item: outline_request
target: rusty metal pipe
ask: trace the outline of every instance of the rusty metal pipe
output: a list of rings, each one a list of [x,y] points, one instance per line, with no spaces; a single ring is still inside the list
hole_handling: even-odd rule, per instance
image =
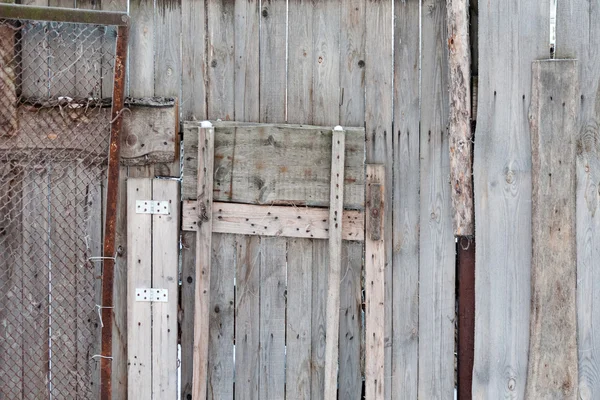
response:
[[[102,280],[102,342],[101,353],[104,357],[100,359],[101,375],[101,400],[112,400],[112,351],[113,303],[114,265],[118,197],[119,183],[120,137],[122,122],[122,114],[124,107],[124,98],[128,35],[128,26],[119,26],[117,32],[116,52],[114,76],[112,117],[108,167],[108,182],[106,200],[106,213],[104,247],[104,258]]]
[[[100,25],[106,25],[123,26],[129,24],[129,17],[127,13],[95,10],[52,7],[26,6],[24,5],[0,3],[0,18],[56,22],[78,23]]]

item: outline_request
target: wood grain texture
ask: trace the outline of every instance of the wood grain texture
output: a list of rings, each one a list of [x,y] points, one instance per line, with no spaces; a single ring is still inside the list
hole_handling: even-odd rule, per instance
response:
[[[432,0],[424,2],[422,26],[423,31],[422,42],[421,79],[420,170],[419,303],[419,377],[418,394],[420,398],[452,398],[454,391],[454,359],[455,343],[454,332],[455,310],[455,243],[453,235],[450,188],[448,184],[448,177],[450,173],[448,147],[448,62],[445,1]]]
[[[177,320],[178,303],[177,298],[179,287],[178,283],[179,241],[179,182],[172,180],[154,179],[152,183],[152,197],[153,201],[169,202],[170,215],[152,215],[152,288],[168,290],[169,302],[153,302],[151,306],[152,310],[152,399],[171,399],[177,396],[178,343]]]
[[[243,2],[236,1],[234,8],[234,86],[234,112],[236,121],[259,122],[259,92],[260,86],[259,79],[260,75],[259,66],[260,54],[259,50],[260,14],[260,0],[251,0]]]
[[[339,123],[343,126],[364,126],[365,116],[365,98],[364,94],[365,86],[365,22],[365,2],[361,0],[345,0],[340,8],[340,37],[339,41],[340,51],[340,78]]]
[[[366,145],[366,163],[381,163],[385,165],[385,182],[392,183],[393,161],[392,124],[393,116],[392,99],[393,67],[393,48],[394,44],[392,39],[393,21],[393,6],[391,2],[372,1],[366,3],[365,70],[365,109]],[[388,207],[384,216],[385,260],[385,315],[392,315],[393,284],[392,263],[392,207]],[[385,322],[385,398],[389,399],[391,395],[392,327],[392,318],[387,318]],[[385,203],[392,204],[392,184],[387,184],[384,199]]]
[[[154,96],[178,97],[181,89],[181,75],[182,65],[181,48],[182,18],[182,1],[157,0],[154,12],[155,25],[154,62]]]
[[[594,22],[600,17],[600,9],[595,2],[585,3],[569,0],[559,2],[557,12],[557,33],[556,54],[559,58],[577,58],[580,83],[577,150],[576,157],[576,175],[577,179],[576,198],[577,288],[577,331],[579,379],[579,399],[593,399],[600,396],[600,321],[595,300],[600,296],[600,286],[596,277],[596,265],[600,255],[600,215],[597,211],[600,200],[598,189],[600,181],[600,148],[599,144],[600,108],[600,73],[596,67],[600,61],[600,54],[596,51],[600,38],[600,26]]]
[[[325,382],[324,384],[326,328],[326,304],[327,282],[327,267],[329,264],[329,259],[328,242],[321,240],[312,240],[312,263],[313,267],[312,276],[312,304],[311,327],[311,399],[319,399],[323,397]]]
[[[448,80],[450,103],[448,128],[449,132],[450,166],[451,196],[453,211],[454,234],[458,236],[470,236],[474,234],[474,219],[472,173],[472,145],[471,114],[471,89],[469,26],[469,2],[464,0],[451,0],[446,3],[447,17],[447,27],[448,65],[449,75]]]
[[[260,302],[261,238],[256,236],[240,236],[236,236],[236,298],[235,311],[236,315],[235,328],[236,343],[235,348],[235,373],[236,381],[235,400],[257,400],[259,396],[260,352],[260,317]]]
[[[195,260],[196,254],[196,233],[183,231],[181,242],[182,249],[181,254],[182,265],[181,266],[181,279],[179,321],[179,330],[181,350],[181,391],[180,391],[182,399],[192,398],[193,356],[194,316],[195,286],[196,264]]]
[[[127,258],[128,271],[127,280],[128,287],[127,296],[127,325],[128,391],[128,399],[145,399],[152,398],[152,317],[151,302],[136,302],[136,288],[152,288],[152,252],[150,251],[152,242],[152,214],[138,214],[133,211],[127,213],[127,243],[128,247]],[[147,178],[129,178],[127,184],[127,210],[136,210],[136,200],[152,200],[152,180]]]
[[[154,95],[154,80],[155,66],[154,61],[155,38],[154,3],[142,0],[132,0],[129,5],[129,13],[131,20],[129,35],[128,66],[128,78],[126,84],[129,97],[150,97]]]
[[[392,282],[393,288],[391,317],[393,325],[391,372],[391,399],[417,399],[418,371],[419,293],[419,260],[420,186],[419,175],[420,167],[419,150],[420,99],[419,76],[420,70],[419,1],[395,1],[395,24],[394,102],[394,204],[392,208],[393,220],[393,263]]]
[[[285,389],[285,355],[286,273],[286,256],[287,238],[261,238],[260,293],[260,353],[259,398],[268,399],[279,399],[284,398]]]
[[[233,399],[234,385],[234,315],[235,311],[234,298],[234,285],[236,250],[235,236],[227,234],[214,234],[212,242],[212,247],[210,312],[208,367],[208,399]]]
[[[210,299],[211,254],[212,250],[211,242],[212,238],[212,217],[211,213],[213,198],[212,194],[213,180],[214,150],[214,128],[198,128],[198,136],[200,145],[198,151],[199,169],[202,173],[198,174],[198,191],[197,197],[199,210],[199,225],[196,237],[196,278],[194,313],[194,347],[192,393],[194,397],[205,398],[207,391],[207,376],[209,341]]]
[[[213,206],[213,233],[228,233],[250,235],[329,239],[329,217],[327,209],[313,207],[271,206],[262,206],[215,202]],[[342,239],[350,241],[364,241],[364,213],[360,211],[350,210],[342,212]],[[185,200],[183,204],[182,219],[182,231],[196,231],[198,222],[198,209],[196,201]]]
[[[286,338],[286,399],[311,399],[311,327],[312,305],[312,283],[313,269],[320,267],[313,265],[312,241],[304,239],[289,239],[287,253],[288,262],[287,283],[287,315]]]
[[[385,237],[381,236],[375,240],[372,235],[366,235],[365,248],[365,361],[365,399],[384,399],[385,359],[384,355],[385,337],[385,266]],[[367,204],[366,221],[367,231],[378,231],[383,232],[385,227],[385,219],[377,218],[385,209],[385,167],[381,165],[367,164]],[[378,199],[377,203],[373,203],[372,199]],[[377,223],[377,227],[371,226]]]
[[[278,205],[291,204],[326,207],[329,203],[329,189],[331,161],[331,147],[332,127],[321,127],[290,125],[268,125],[215,123],[215,187],[213,193],[215,201],[225,201],[241,203]],[[346,129],[346,137],[344,197],[346,208],[362,209],[364,201],[364,130],[360,128]],[[195,199],[197,160],[197,140],[192,132],[184,128],[184,156],[183,199]]]
[[[579,100],[578,66],[576,60],[550,60],[532,62],[532,82],[530,116],[532,159],[532,237],[533,247],[531,273],[532,291],[528,372],[526,394],[527,398],[576,399],[578,390],[577,377],[576,274],[576,207],[575,200],[576,182],[575,153],[578,134],[577,123]],[[554,361],[560,359],[560,364]]]
[[[183,121],[193,120],[200,121],[207,119],[206,100],[206,88],[205,83],[207,71],[206,26],[206,2],[203,0],[187,0],[182,2],[182,36],[181,40],[182,56],[181,65],[182,69],[181,100],[181,116]]]
[[[479,2],[479,61],[477,121],[474,161],[474,178],[477,252],[476,257],[476,293],[475,356],[473,378],[473,398],[524,398],[526,381],[529,337],[531,243],[531,153],[528,114],[531,85],[531,61],[548,57],[549,2],[507,5],[493,2]]]

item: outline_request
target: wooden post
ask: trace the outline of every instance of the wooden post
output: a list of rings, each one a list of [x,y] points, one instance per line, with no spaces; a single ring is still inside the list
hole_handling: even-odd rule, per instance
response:
[[[206,399],[207,391],[208,347],[209,342],[210,290],[211,249],[212,229],[212,206],[214,151],[214,129],[209,121],[204,121],[198,131],[198,177],[197,190],[198,212],[198,229],[196,237],[196,277],[194,329],[193,386],[192,392],[195,399]]]
[[[472,139],[470,117],[471,106],[470,85],[470,60],[469,21],[468,17],[469,5],[469,0],[448,0],[447,7],[449,86],[450,101],[449,130],[451,196],[453,209],[454,233],[458,236],[470,236],[474,234],[474,220],[472,174]]]
[[[385,263],[384,219],[385,169],[384,165],[367,164],[367,201],[365,247],[366,342],[365,371],[366,394],[365,398],[369,400],[378,400],[384,398],[384,333],[385,310],[384,303],[385,295],[384,291]]]
[[[526,398],[549,398],[576,399],[578,392],[578,366],[576,308],[576,286],[577,269],[575,229],[576,214],[575,193],[576,189],[575,152],[578,134],[577,125],[579,102],[578,66],[576,60],[545,60],[532,62],[532,98],[530,112],[532,155],[532,230],[533,244],[531,273],[532,289],[529,356]]]
[[[345,134],[342,126],[338,126],[333,130],[332,137],[331,176],[329,218],[329,256],[328,289],[326,312],[325,376],[324,399],[335,399],[337,395],[338,352],[339,313],[340,303],[340,283],[342,243],[342,224],[344,201]]]

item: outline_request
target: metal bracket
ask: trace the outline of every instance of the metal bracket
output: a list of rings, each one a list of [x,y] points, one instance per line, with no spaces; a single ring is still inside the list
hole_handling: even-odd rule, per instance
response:
[[[145,302],[168,302],[168,289],[141,288],[136,288],[136,298],[135,296],[136,301]]]
[[[168,201],[143,200],[136,200],[136,214],[151,214],[170,215],[170,205]]]

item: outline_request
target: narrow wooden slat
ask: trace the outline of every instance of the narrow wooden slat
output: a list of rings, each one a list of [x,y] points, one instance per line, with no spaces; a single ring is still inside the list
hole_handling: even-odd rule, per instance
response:
[[[23,68],[21,72],[22,85],[22,96],[27,97],[48,97],[48,66],[49,48],[48,39],[45,33],[45,23],[27,24],[22,32],[22,51],[21,49],[22,59],[21,64]],[[47,1],[39,1],[43,4],[30,4],[37,5],[47,6]]]
[[[385,299],[384,285],[385,275],[385,239],[383,235],[385,231],[385,218],[383,218],[385,209],[385,169],[383,165],[367,164],[367,199],[365,257],[365,335],[366,339],[365,370],[365,398],[375,400],[384,398],[384,363],[385,307],[384,303]]]
[[[531,153],[528,114],[531,86],[531,61],[546,58],[549,53],[549,2],[531,3],[520,3],[518,7],[507,7],[503,4],[491,2],[479,2],[479,66],[476,140],[474,154],[474,181],[477,249],[476,260],[475,358],[473,372],[473,398],[524,398],[528,359],[530,303],[531,231]],[[497,38],[505,38],[501,44]]]
[[[326,321],[325,378],[324,398],[335,398],[337,394],[338,383],[339,327],[340,292],[340,278],[342,262],[342,229],[343,209],[344,166],[345,136],[342,127],[336,127],[333,132],[332,145],[331,185],[330,192],[329,221],[329,251],[328,288],[326,308]]]
[[[199,171],[197,188],[198,187],[199,226],[196,236],[196,278],[194,313],[194,347],[192,392],[194,397],[205,398],[207,391],[207,372],[209,337],[211,253],[212,225],[212,216],[210,212],[212,208],[213,167],[214,163],[214,128],[210,127],[198,128],[198,136],[200,145],[198,149]]]
[[[288,284],[287,301],[286,354],[286,399],[310,399],[311,393],[311,328],[313,256],[312,251],[313,246],[311,240],[301,239],[289,239],[288,244],[287,256],[288,260],[288,273],[287,280]]]
[[[420,198],[419,194],[420,154],[419,144],[420,104],[420,39],[419,34],[420,16],[420,2],[397,0],[395,4],[394,101],[394,180],[393,234],[392,315],[393,328],[391,369],[390,373],[391,399],[417,399],[418,375],[419,311],[419,248]]]
[[[152,215],[152,288],[167,289],[169,298],[168,302],[153,302],[151,306],[152,310],[152,362],[155,367],[152,370],[152,399],[169,399],[177,397],[177,373],[178,363],[177,348],[178,336],[177,332],[178,290],[179,231],[179,185],[176,181],[155,179],[152,185],[152,197],[154,201],[169,202],[170,215]]]
[[[259,58],[260,4],[260,0],[251,0],[242,2],[235,2],[234,9],[234,53],[234,83],[235,121],[259,122],[259,75]]]
[[[598,185],[600,181],[600,135],[598,124],[600,117],[600,73],[596,67],[600,61],[600,53],[596,51],[600,38],[600,26],[595,22],[600,16],[600,10],[595,3],[583,3],[571,0],[558,1],[556,20],[556,58],[574,58],[578,60],[580,90],[578,96],[580,98],[577,131],[579,135],[577,140],[576,175],[577,182],[576,193],[577,296],[577,330],[579,381],[579,396],[583,399],[594,399],[600,395],[600,316],[597,310],[597,300],[600,295],[600,287],[597,277],[597,261],[600,257],[600,215],[597,211],[600,200]]]
[[[455,310],[455,243],[452,225],[452,207],[448,178],[450,171],[448,145],[448,56],[446,34],[446,2],[441,0],[425,1],[422,24],[421,73],[420,170],[419,277],[418,356],[418,397],[423,398],[452,398],[454,391],[454,361],[455,341],[454,332]]]
[[[548,60],[532,62],[532,94],[530,111],[532,160],[532,221],[533,247],[531,273],[532,287],[529,357],[526,394],[527,398],[549,398],[576,399],[578,391],[578,371],[576,309],[576,285],[577,268],[575,231],[576,217],[575,191],[576,187],[576,173],[575,162],[578,131],[577,126],[579,98],[578,66],[576,60]]]
[[[259,330],[260,296],[260,271],[261,267],[260,242],[261,238],[254,236],[240,236],[236,236],[236,274],[235,335],[236,339],[235,350],[235,400],[257,400],[259,396],[259,370],[260,357]]]
[[[230,233],[250,235],[294,237],[325,239],[329,238],[329,217],[327,209],[307,207],[262,206],[215,202],[213,206],[213,233]],[[352,241],[364,241],[364,215],[363,211],[348,210],[343,212],[342,223],[342,239]],[[182,230],[187,231],[197,231],[198,209],[196,201],[185,200],[183,204],[183,213]]]
[[[260,292],[260,353],[259,398],[272,399],[279,399],[284,398],[285,372],[285,340],[286,252],[287,238],[261,238]]]
[[[182,2],[165,0],[157,0],[154,12],[155,24],[155,30],[154,87],[154,96],[179,97],[179,93],[181,88],[181,43]]]
[[[329,261],[328,243],[322,240],[312,240],[313,249],[312,252],[313,257],[312,264],[314,266],[312,276],[312,305],[311,328],[311,399],[320,398],[323,396],[325,383],[324,381],[325,361],[325,345],[326,339],[325,335],[326,325],[327,277],[327,268]]]
[[[129,12],[131,19],[129,38],[128,88],[130,97],[150,97],[154,95],[154,59],[155,37],[154,7],[153,2],[141,0],[132,0],[129,6]]]
[[[206,17],[205,0],[190,0],[182,2],[182,59],[181,63],[182,69],[182,83],[181,87],[182,97],[181,102],[182,120],[203,120],[207,118],[206,103],[206,90],[205,86],[206,70],[206,30],[205,19]]]
[[[147,178],[129,178],[127,185],[127,272],[127,282],[128,286],[127,295],[127,321],[128,394],[127,399],[147,399],[152,397],[152,314],[150,302],[136,301],[136,288],[152,288],[152,254],[151,250],[152,236],[152,214],[136,214],[136,200],[152,200],[152,180]]]
[[[217,234],[213,236],[212,244],[211,285],[208,366],[208,399],[233,399],[234,377],[234,314],[235,310],[234,299],[235,255],[235,235]]]
[[[196,232],[182,232],[181,244],[182,248],[181,253],[181,278],[179,322],[180,334],[181,356],[181,365],[180,369],[181,373],[181,399],[192,398],[193,358],[194,314],[195,284],[195,275],[196,265],[195,261],[196,251]]]

